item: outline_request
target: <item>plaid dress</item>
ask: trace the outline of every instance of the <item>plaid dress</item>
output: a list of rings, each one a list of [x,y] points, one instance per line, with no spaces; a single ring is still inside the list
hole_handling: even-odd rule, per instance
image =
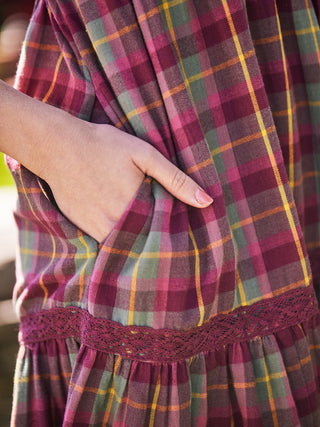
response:
[[[320,57],[319,2],[308,0],[37,0],[23,47],[15,87],[29,95],[63,109],[84,120],[111,124],[150,143],[203,187],[216,201],[204,210],[190,207],[175,198],[148,176],[108,237],[100,244],[69,221],[57,208],[38,177],[12,159],[7,159],[17,184],[19,198],[15,216],[19,229],[20,249],[17,261],[17,282],[13,296],[21,321],[11,426],[159,426],[319,426],[320,320],[315,290],[320,280]]]

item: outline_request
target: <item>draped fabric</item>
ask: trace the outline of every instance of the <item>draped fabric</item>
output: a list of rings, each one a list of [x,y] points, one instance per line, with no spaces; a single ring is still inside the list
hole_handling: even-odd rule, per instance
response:
[[[59,211],[44,182],[11,158],[7,160],[17,184],[19,199],[15,215],[19,230],[19,250],[14,301],[21,320],[20,335],[21,346],[17,362],[11,426],[223,426],[319,426],[320,317],[314,289],[319,286],[320,90],[320,54],[319,3],[308,0],[143,0],[37,0],[23,47],[16,80],[17,89],[87,121],[111,124],[148,142],[190,176],[214,198],[214,204],[204,209],[193,208],[174,198],[157,182],[148,176],[110,234],[100,244],[81,230]]]

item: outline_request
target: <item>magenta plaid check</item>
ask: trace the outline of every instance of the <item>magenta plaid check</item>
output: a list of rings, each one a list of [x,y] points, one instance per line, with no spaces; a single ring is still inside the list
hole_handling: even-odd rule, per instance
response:
[[[21,347],[17,362],[12,419],[12,426],[230,426],[319,426],[320,318],[313,285],[319,286],[320,274],[319,197],[320,179],[320,51],[319,4],[306,0],[197,0],[37,0],[24,44],[16,82],[17,89],[90,122],[111,124],[150,143],[199,183],[214,199],[214,205],[201,210],[183,204],[148,176],[118,223],[101,245],[84,233],[59,212],[44,182],[13,160],[8,160],[20,194],[16,213],[20,242],[15,301],[21,320],[20,337]]]

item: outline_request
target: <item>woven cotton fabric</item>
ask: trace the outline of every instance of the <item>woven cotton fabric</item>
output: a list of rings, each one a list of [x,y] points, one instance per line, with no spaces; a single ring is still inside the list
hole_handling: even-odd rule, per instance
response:
[[[86,121],[111,124],[150,143],[203,187],[215,199],[212,205],[202,210],[188,206],[173,197],[158,183],[148,176],[113,230],[101,244],[75,226],[57,208],[38,177],[12,159],[7,160],[17,184],[19,199],[16,213],[20,245],[14,301],[21,320],[20,337],[21,346],[17,362],[11,426],[285,426],[319,426],[320,318],[314,288],[319,283],[320,93],[320,54],[319,3],[308,0],[168,0],[37,0],[18,66],[16,87],[27,94],[65,110]]]

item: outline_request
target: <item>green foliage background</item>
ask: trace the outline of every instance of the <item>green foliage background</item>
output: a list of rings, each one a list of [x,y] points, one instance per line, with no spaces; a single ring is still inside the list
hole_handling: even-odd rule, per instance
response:
[[[3,154],[1,152],[0,155],[0,186],[4,186],[13,185],[14,183],[10,173],[5,163]]]

